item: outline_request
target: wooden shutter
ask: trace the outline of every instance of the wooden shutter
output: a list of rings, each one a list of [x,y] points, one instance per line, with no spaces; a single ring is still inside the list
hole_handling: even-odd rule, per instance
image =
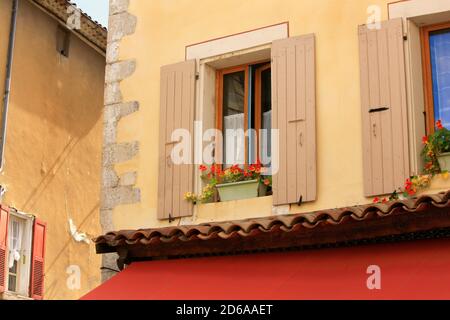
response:
[[[184,193],[193,191],[194,180],[193,149],[195,93],[196,64],[195,60],[192,60],[172,65],[162,67],[161,72],[160,107],[159,170],[158,193],[158,219],[165,219],[189,216],[193,215],[193,205],[184,200]],[[173,130],[182,128],[187,130],[191,135],[191,141],[190,164],[184,164],[176,165],[172,162],[171,155],[172,150],[176,144],[171,138]]]
[[[7,281],[7,267],[8,263],[7,262],[8,240],[7,233],[8,229],[9,209],[6,207],[0,205],[0,293],[6,291]]]
[[[371,30],[366,26],[359,26],[360,60],[360,67],[362,107],[363,150],[364,184],[365,196],[371,196],[389,194],[403,185],[410,174],[408,142],[407,106],[405,64],[402,18],[382,22],[380,29]]]
[[[313,34],[304,36],[290,38],[273,42],[272,51],[272,127],[279,130],[279,172],[273,175],[273,189],[274,205],[280,205],[298,203],[300,199],[304,201],[316,201],[316,120],[315,109],[316,105],[315,94],[315,38]]]
[[[44,295],[44,267],[45,253],[46,231],[46,224],[38,219],[35,219],[33,231],[33,245],[32,257],[30,289],[30,297],[37,300],[42,300]]]

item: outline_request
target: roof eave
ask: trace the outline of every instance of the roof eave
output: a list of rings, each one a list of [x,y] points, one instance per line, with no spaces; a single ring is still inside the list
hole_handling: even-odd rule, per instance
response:
[[[234,232],[225,238],[218,233],[207,240],[202,240],[198,238],[181,240],[177,238],[172,241],[163,242],[159,240],[150,240],[152,244],[141,241],[134,243],[128,243],[124,242],[113,245],[106,243],[96,243],[97,253],[106,253],[117,252],[125,265],[135,261],[192,256],[204,256],[291,249],[298,249],[321,246],[354,244],[366,240],[386,238],[398,239],[402,235],[420,233],[450,228],[450,210],[448,206],[438,207],[430,205],[424,205],[418,210],[411,212],[403,208],[398,207],[389,215],[380,217],[375,211],[363,220],[359,221],[348,216],[338,223],[331,223],[326,220],[320,222],[313,228],[304,223],[297,224],[289,230],[284,226],[274,225],[268,232],[257,229],[253,230],[251,235],[241,236],[238,232]]]

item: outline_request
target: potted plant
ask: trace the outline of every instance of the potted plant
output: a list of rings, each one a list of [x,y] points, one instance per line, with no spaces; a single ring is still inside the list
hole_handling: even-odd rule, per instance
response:
[[[436,129],[434,133],[423,138],[424,148],[422,154],[425,160],[425,165],[424,172],[432,174],[437,174],[442,172],[446,172],[450,171],[450,132],[447,128],[443,127],[441,119],[436,122]]]
[[[266,195],[267,189],[271,187],[271,177],[263,176],[262,172],[265,171],[259,163],[257,164],[247,165],[242,168],[238,165],[234,165],[224,170],[220,165],[213,164],[210,168],[204,165],[200,165],[201,178],[206,184],[201,195],[196,195],[188,192],[184,198],[188,201],[205,203],[213,201],[216,190],[221,202],[227,201],[247,199]]]

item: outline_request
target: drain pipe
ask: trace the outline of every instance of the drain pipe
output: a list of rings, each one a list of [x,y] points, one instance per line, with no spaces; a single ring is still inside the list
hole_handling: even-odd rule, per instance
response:
[[[7,121],[9,105],[11,84],[11,80],[14,48],[16,32],[17,18],[18,6],[19,0],[13,0],[10,29],[9,40],[9,44],[8,48],[6,69],[5,86],[5,90],[3,100],[3,106],[1,127],[0,146],[0,171],[4,170],[3,169],[4,163],[4,157],[6,137]]]

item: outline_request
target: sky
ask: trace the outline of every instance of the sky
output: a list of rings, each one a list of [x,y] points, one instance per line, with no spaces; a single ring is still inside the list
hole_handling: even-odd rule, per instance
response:
[[[72,3],[76,3],[77,7],[79,8],[87,14],[92,17],[92,19],[97,21],[107,28],[108,24],[108,16],[109,4],[109,0],[73,0]]]

